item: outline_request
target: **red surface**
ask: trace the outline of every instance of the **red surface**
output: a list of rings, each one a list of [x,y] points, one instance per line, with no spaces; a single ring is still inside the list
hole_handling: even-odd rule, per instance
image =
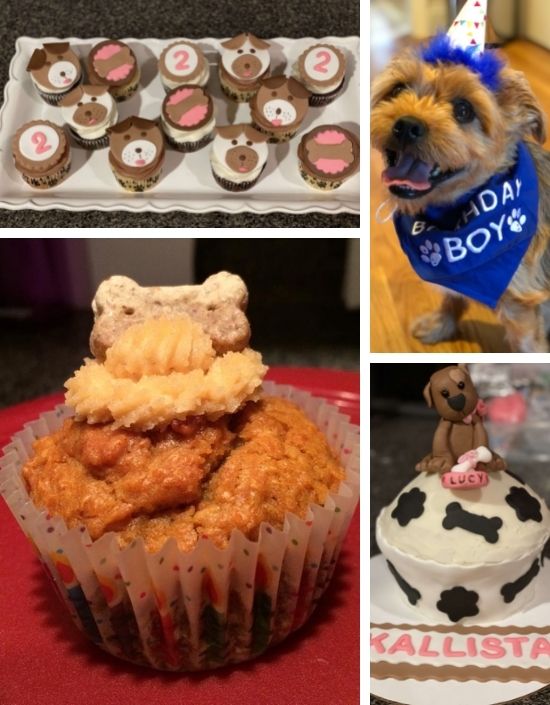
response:
[[[359,702],[359,520],[357,512],[352,522],[335,576],[312,618],[302,629],[255,661],[198,675],[167,674],[137,667],[111,657],[92,644],[76,629],[54,592],[31,549],[4,502],[0,502],[0,705],[318,705],[354,705]],[[333,399],[357,422],[359,417],[359,376],[354,373],[302,368],[272,368],[268,377],[278,382],[292,384]],[[51,395],[0,411],[0,448],[26,422],[62,400],[62,395]]]

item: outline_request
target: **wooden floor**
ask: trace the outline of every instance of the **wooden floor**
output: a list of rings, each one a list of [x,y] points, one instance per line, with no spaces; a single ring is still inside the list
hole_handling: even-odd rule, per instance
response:
[[[385,198],[380,178],[383,167],[380,155],[372,150],[371,162],[371,352],[509,352],[502,330],[492,311],[484,306],[473,302],[461,324],[459,340],[428,346],[424,345],[412,337],[409,332],[410,325],[419,315],[436,309],[441,297],[440,293],[424,282],[415,274],[400,247],[391,221],[381,224],[375,220],[376,210]],[[550,52],[526,41],[516,40],[507,45],[504,49],[512,67],[524,72],[548,116],[550,116]],[[372,61],[372,71],[373,75],[380,67],[379,58]],[[550,149],[550,140],[545,146]]]

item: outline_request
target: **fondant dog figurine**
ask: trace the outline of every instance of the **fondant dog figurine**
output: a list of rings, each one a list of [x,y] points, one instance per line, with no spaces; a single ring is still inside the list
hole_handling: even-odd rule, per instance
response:
[[[457,464],[458,460],[470,451],[484,447],[488,448],[488,436],[482,420],[482,404],[465,365],[447,367],[434,373],[424,390],[424,397],[429,407],[434,407],[441,417],[433,439],[432,452],[423,458],[416,466],[417,472],[448,472]],[[491,450],[492,459],[482,465],[486,471],[494,471],[507,469],[504,460]]]
[[[524,75],[509,68],[496,50],[472,52],[477,40],[468,38],[464,49],[456,38],[462,24],[458,19],[447,35],[440,35],[424,48],[398,55],[373,83],[371,129],[373,146],[383,154],[387,166],[382,174],[400,243],[417,273],[426,280],[445,288],[441,309],[423,316],[412,324],[412,335],[428,344],[455,338],[470,297],[495,308],[513,352],[546,352],[548,347],[539,305],[550,298],[550,154],[542,149],[546,134],[544,114]],[[482,2],[468,4],[470,12],[481,10],[478,22],[467,22],[485,31]]]

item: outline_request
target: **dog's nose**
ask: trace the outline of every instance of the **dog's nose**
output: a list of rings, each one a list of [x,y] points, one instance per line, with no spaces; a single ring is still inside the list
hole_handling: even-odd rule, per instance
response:
[[[139,154],[142,152],[142,149],[138,147],[138,148],[135,149],[135,152]]]
[[[240,161],[245,161],[246,157],[245,155],[241,154],[242,155],[238,155],[240,156],[238,157]]]
[[[67,76],[66,75],[66,73],[67,72],[64,71],[60,72],[60,75],[63,77]]]
[[[281,113],[281,108],[277,108],[276,111],[275,111],[277,115]]]
[[[93,113],[89,110],[86,110],[85,112],[85,116],[90,117],[92,114]]]
[[[460,394],[447,398],[447,402],[451,408],[455,411],[462,411],[464,408],[466,402],[466,398],[464,394]]]
[[[406,116],[396,121],[393,128],[393,134],[402,146],[415,143],[425,135],[427,131],[427,127],[424,122],[414,117]]]

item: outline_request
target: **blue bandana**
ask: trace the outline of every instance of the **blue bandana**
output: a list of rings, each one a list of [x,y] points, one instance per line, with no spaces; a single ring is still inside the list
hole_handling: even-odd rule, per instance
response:
[[[525,144],[519,143],[516,163],[508,173],[496,174],[477,190],[465,195],[456,204],[442,207],[430,207],[421,215],[411,216],[398,213],[394,214],[394,224],[402,247],[415,270],[422,279],[458,292],[494,308],[514,275],[537,230],[538,214],[538,180],[533,160]]]

